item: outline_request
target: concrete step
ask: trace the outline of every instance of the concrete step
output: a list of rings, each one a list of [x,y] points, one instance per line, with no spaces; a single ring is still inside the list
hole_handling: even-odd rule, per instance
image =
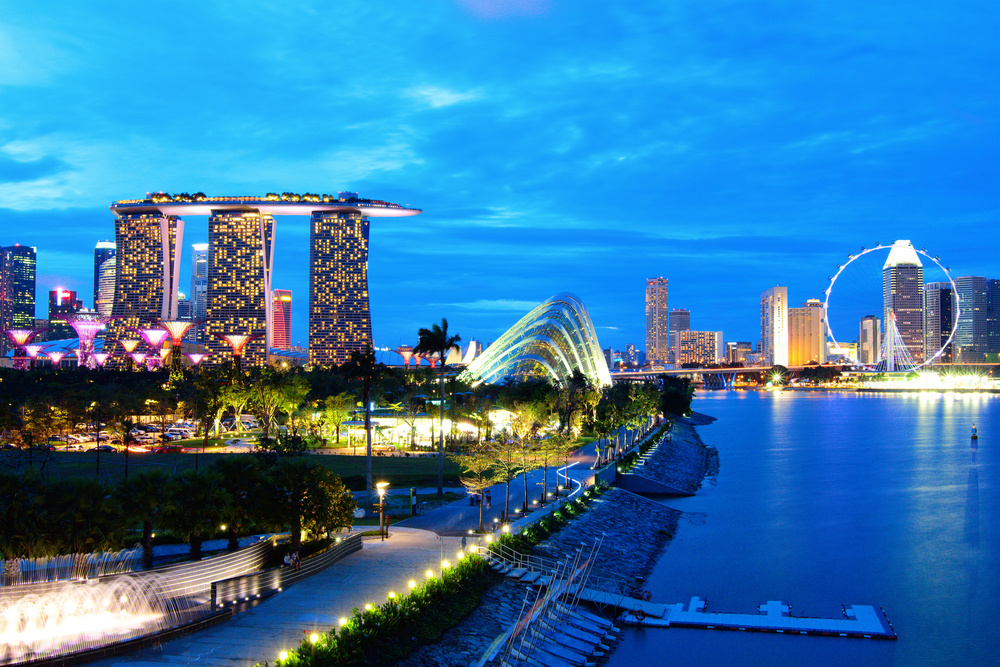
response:
[[[521,577],[520,576],[520,581],[525,583],[532,584],[539,580],[541,576],[538,572],[529,572]]]

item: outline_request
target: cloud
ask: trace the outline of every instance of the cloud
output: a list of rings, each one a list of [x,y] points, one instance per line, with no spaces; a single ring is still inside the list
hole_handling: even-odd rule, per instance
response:
[[[482,299],[470,302],[432,303],[431,306],[447,306],[471,310],[486,312],[517,312],[526,313],[537,306],[542,301],[529,301],[502,299],[497,299],[491,300]]]
[[[436,109],[476,100],[481,97],[481,92],[477,91],[460,92],[437,86],[423,86],[409,89],[405,92],[407,96],[422,104]]]

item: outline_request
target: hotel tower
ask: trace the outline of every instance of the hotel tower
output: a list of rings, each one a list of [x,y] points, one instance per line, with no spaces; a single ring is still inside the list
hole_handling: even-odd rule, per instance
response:
[[[913,361],[920,364],[924,359],[923,284],[923,265],[909,240],[897,240],[893,245],[883,266],[883,295],[884,307],[883,334],[888,336],[894,326]]]

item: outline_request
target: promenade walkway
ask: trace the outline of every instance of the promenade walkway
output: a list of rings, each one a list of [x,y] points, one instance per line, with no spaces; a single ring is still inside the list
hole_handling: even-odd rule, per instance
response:
[[[132,667],[169,664],[229,667],[255,664],[266,659],[273,662],[282,651],[296,647],[310,632],[326,630],[337,625],[340,616],[349,617],[353,609],[367,603],[380,604],[386,600],[389,591],[406,592],[410,580],[420,580],[429,568],[439,573],[442,555],[453,562],[460,547],[460,538],[440,537],[430,531],[392,526],[390,540],[367,539],[362,550],[338,562],[323,572],[280,593],[258,606],[237,615],[230,621],[141,652],[104,659],[89,664],[101,667],[116,665]]]

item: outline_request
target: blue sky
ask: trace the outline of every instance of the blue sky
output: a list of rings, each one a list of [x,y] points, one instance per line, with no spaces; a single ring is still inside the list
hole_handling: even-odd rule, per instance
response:
[[[351,191],[424,209],[419,217],[372,221],[369,274],[376,345],[415,343],[417,329],[446,317],[463,339],[493,340],[536,303],[560,291],[574,292],[587,304],[604,346],[644,345],[643,279],[669,277],[671,307],[690,308],[693,329],[722,330],[727,340],[759,339],[759,292],[775,284],[787,285],[792,303],[821,296],[837,266],[861,248],[906,237],[942,258],[955,275],[1000,276],[996,255],[1000,214],[1000,3],[984,2],[785,2],[461,0],[419,3],[176,2],[172,3],[0,2],[0,243],[37,246],[39,303],[56,284],[78,290],[91,307],[93,245],[114,235],[110,201],[161,190],[229,194]],[[306,342],[308,220],[278,218],[275,286],[294,291],[293,340]],[[187,220],[185,267],[191,243],[206,239],[205,218]]]

